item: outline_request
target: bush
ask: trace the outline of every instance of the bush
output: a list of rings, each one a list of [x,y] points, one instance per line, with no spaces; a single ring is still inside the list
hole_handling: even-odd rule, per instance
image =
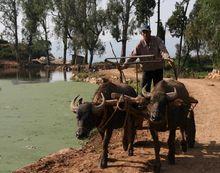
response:
[[[0,39],[0,59],[11,60],[16,60],[14,48],[14,45],[13,45],[5,40]],[[38,40],[36,41],[35,41],[32,47],[32,55],[33,57],[37,57],[46,56],[47,44],[50,48],[51,43],[43,40]],[[27,61],[28,59],[28,45],[25,43],[19,43],[18,48],[19,54],[22,61]]]
[[[13,50],[13,46],[11,44],[4,40],[0,39],[0,59],[14,60],[15,58]]]

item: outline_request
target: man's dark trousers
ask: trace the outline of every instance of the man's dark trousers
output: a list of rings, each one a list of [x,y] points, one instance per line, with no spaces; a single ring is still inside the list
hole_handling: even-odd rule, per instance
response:
[[[143,71],[142,82],[142,89],[147,83],[146,90],[148,92],[150,92],[151,88],[151,83],[153,79],[153,81],[154,87],[159,81],[163,80],[163,69],[156,69],[158,70],[148,71]]]

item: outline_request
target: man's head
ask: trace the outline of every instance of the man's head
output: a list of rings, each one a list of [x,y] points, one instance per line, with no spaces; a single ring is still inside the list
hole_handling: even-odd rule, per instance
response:
[[[149,39],[151,35],[151,30],[150,25],[146,24],[144,24],[141,28],[141,34],[144,40],[149,40]]]

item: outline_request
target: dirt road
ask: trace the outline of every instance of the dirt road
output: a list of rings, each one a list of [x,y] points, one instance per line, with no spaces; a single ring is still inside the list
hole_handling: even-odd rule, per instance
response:
[[[187,153],[182,153],[177,142],[176,165],[169,165],[166,160],[167,150],[166,139],[167,141],[167,133],[160,133],[160,140],[162,140],[162,147],[160,152],[162,160],[162,165],[161,172],[168,173],[220,173],[220,81],[214,81],[202,79],[180,79],[180,81],[184,83],[189,90],[191,95],[198,99],[199,103],[195,110],[195,118],[197,130],[196,139],[196,144],[194,149],[189,149]],[[126,152],[122,150],[120,131],[115,131],[112,138],[109,150],[109,167],[103,170],[99,169],[98,164],[99,156],[101,149],[100,144],[102,139],[95,137],[82,150],[66,149],[48,157],[42,159],[37,162],[17,171],[16,173],[35,172],[41,173],[45,172],[62,173],[60,172],[71,173],[76,173],[80,172],[85,173],[128,173],[151,172],[152,168],[150,163],[153,158],[154,160],[154,151],[152,147],[152,142],[148,131],[139,130],[136,139],[136,144],[134,156],[128,157]]]

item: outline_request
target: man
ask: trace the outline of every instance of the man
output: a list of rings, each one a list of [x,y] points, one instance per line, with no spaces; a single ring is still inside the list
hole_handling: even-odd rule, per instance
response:
[[[151,36],[151,30],[149,25],[143,25],[142,29],[141,27],[141,32],[142,38],[136,47],[132,52],[131,56],[146,55],[152,55],[154,56],[144,57],[139,57],[141,63],[142,62],[143,62],[142,67],[143,72],[142,79],[142,85],[141,83],[142,89],[147,83],[146,90],[150,93],[151,83],[153,79],[154,86],[160,81],[163,79],[163,74],[164,60],[167,60],[172,65],[173,61],[170,57],[168,52],[165,46],[160,38],[155,36]],[[120,69],[124,69],[128,67],[130,65],[127,63],[135,61],[138,58],[129,58],[120,68]],[[154,61],[155,62],[150,62],[150,61]]]

